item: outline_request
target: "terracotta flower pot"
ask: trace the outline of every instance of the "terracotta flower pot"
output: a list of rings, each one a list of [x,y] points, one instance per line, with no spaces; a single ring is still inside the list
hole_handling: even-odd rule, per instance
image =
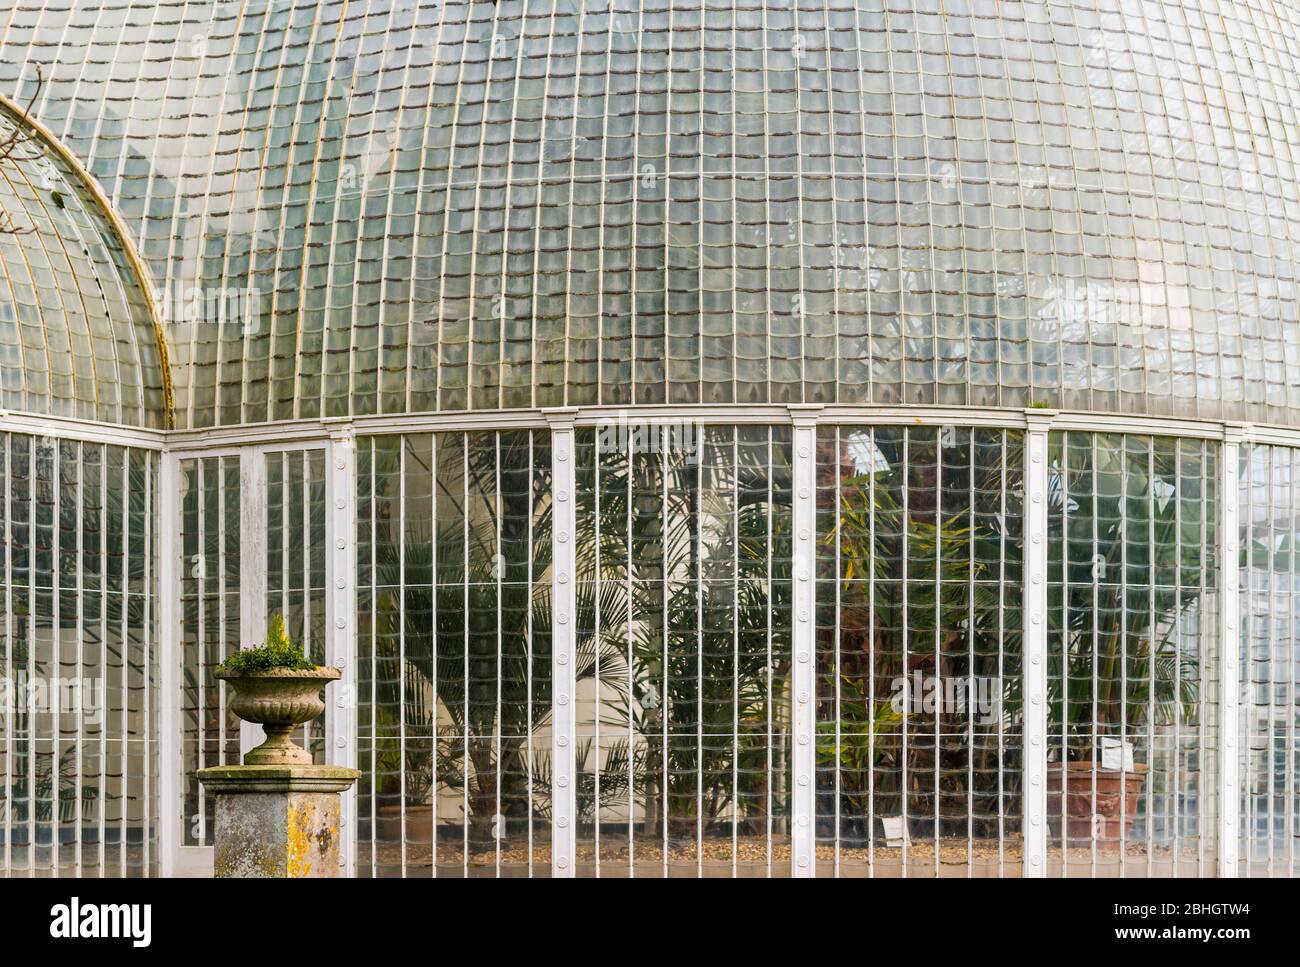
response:
[[[405,806],[405,826],[402,819],[403,811],[402,805],[389,803],[378,807],[376,821],[376,839],[385,842],[399,842],[427,844],[434,841],[434,819],[433,806],[429,804],[409,804]]]
[[[1087,845],[1095,838],[1098,844],[1117,844],[1121,838],[1121,828],[1125,839],[1130,834],[1148,771],[1147,764],[1136,764],[1128,771],[1099,768],[1092,762],[1049,763],[1047,790],[1048,827],[1055,838],[1060,839],[1063,816],[1062,801],[1064,797],[1064,822],[1068,845]]]
[[[303,670],[275,669],[250,673],[238,673],[218,668],[214,677],[227,682],[232,691],[228,708],[242,720],[262,725],[267,740],[243,756],[244,765],[276,765],[312,764],[311,755],[292,741],[292,733],[296,726],[311,721],[323,713],[325,706],[320,694],[326,684],[341,677],[340,669],[329,667]]]

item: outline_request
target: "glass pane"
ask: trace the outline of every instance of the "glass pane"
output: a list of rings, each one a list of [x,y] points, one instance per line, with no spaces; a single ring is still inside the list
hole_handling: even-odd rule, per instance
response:
[[[550,675],[550,433],[523,431],[374,437],[361,442],[359,473],[360,602],[359,815],[359,876],[549,876]]]
[[[1215,867],[1213,751],[1217,740],[1215,679],[1216,589],[1217,445],[1203,441],[1087,433],[1052,433],[1049,460],[1049,551],[1048,780],[1049,874],[1064,876],[1213,876]]]
[[[1021,862],[1020,582],[1022,575],[1022,433],[949,427],[828,427],[818,430],[818,566],[817,875],[868,876],[1018,876]]]

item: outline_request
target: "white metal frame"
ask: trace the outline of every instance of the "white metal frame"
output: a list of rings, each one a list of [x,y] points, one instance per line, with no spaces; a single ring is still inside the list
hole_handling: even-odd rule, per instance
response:
[[[1047,875],[1047,604],[1047,537],[1048,437],[1054,413],[1046,411],[1028,413],[1024,448],[1025,514],[1023,534],[1024,558],[1023,592],[1025,605],[1024,613],[1022,671],[1024,677],[1022,730],[1023,760],[1022,811],[1023,877],[1043,877]]]
[[[816,727],[816,687],[815,678],[816,610],[814,576],[816,572],[816,441],[818,412],[821,406],[790,407],[793,426],[793,613],[793,689],[792,732],[794,739],[792,754],[793,781],[792,808],[792,875],[797,878],[815,877]]]
[[[265,454],[289,450],[324,449],[327,457],[327,656],[345,672],[328,710],[326,732],[330,762],[355,766],[356,488],[354,442],[357,436],[396,433],[551,428],[556,507],[553,581],[557,611],[573,609],[574,429],[623,419],[647,423],[679,423],[792,425],[794,429],[796,558],[794,768],[795,778],[792,874],[807,877],[815,874],[815,679],[811,650],[816,635],[810,576],[815,572],[815,451],[818,425],[949,425],[1026,430],[1025,712],[1024,875],[1046,874],[1046,544],[1047,434],[1052,430],[1142,434],[1221,441],[1219,557],[1219,733],[1217,791],[1219,876],[1236,876],[1238,857],[1239,732],[1237,659],[1240,653],[1237,495],[1239,445],[1244,441],[1300,448],[1300,430],[1285,427],[1046,410],[949,407],[650,405],[487,412],[372,416],[338,420],[293,420],[248,426],[176,431],[151,430],[0,410],[0,431],[150,449],[160,453],[158,508],[159,799],[160,872],[165,876],[200,874],[210,869],[210,850],[182,846],[181,812],[180,687],[179,527],[179,471],[182,458],[239,454],[242,483],[255,498],[242,506],[246,525],[265,518]],[[553,812],[553,876],[574,876],[573,629],[557,624],[552,661],[557,704],[553,742],[557,783],[567,777],[569,794],[556,800]],[[262,629],[265,623],[264,526],[244,526],[241,536],[241,629]],[[343,806],[347,834],[340,859],[347,874],[355,872],[355,803],[350,795]]]
[[[562,409],[548,413],[552,435],[552,599],[555,618],[552,634],[552,878],[570,878],[575,876],[576,854],[576,724],[574,709],[576,685],[574,664],[576,637],[573,621],[576,609],[575,578],[575,436],[572,410]]]
[[[297,438],[239,446],[224,440],[222,446],[164,450],[161,457],[160,488],[159,637],[160,871],[163,876],[210,876],[212,865],[212,848],[184,845],[182,801],[184,768],[181,746],[182,707],[181,698],[182,669],[180,595],[181,562],[180,469],[184,460],[214,457],[239,458],[240,510],[239,589],[240,593],[240,647],[248,647],[265,638],[267,625],[266,557],[267,553],[267,457],[271,454],[323,451],[326,461],[325,498],[328,511],[326,522],[326,659],[344,671],[343,677],[333,688],[324,723],[328,762],[355,767],[356,747],[353,708],[355,697],[355,590],[355,508],[354,455],[350,430],[342,425],[327,437]],[[341,818],[346,833],[340,847],[340,864],[349,874],[355,869],[355,794],[354,790],[343,798]],[[241,755],[262,741],[259,727],[241,722],[240,743]]]
[[[1220,489],[1219,564],[1220,617],[1218,641],[1220,686],[1219,701],[1218,836],[1217,875],[1224,878],[1237,878],[1239,866],[1239,808],[1240,794],[1239,773],[1240,735],[1246,726],[1239,722],[1239,666],[1241,651],[1241,628],[1239,594],[1239,532],[1238,507],[1240,446],[1247,438],[1245,427],[1225,426],[1220,462]]]

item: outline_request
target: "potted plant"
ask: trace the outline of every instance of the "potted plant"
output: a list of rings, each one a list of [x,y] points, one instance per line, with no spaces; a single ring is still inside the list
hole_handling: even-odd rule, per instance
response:
[[[1068,456],[1070,480],[1064,480],[1062,455],[1057,456],[1050,495],[1053,557],[1049,562],[1049,582],[1065,586],[1064,600],[1049,609],[1049,735],[1061,744],[1047,774],[1048,818],[1051,834],[1068,842],[1118,843],[1132,829],[1150,766],[1137,760],[1133,739],[1157,727],[1196,719],[1200,671],[1197,651],[1182,646],[1184,614],[1199,606],[1202,568],[1198,556],[1202,541],[1200,516],[1179,512],[1179,468],[1168,453],[1130,450],[1101,438],[1081,453],[1072,448]],[[1068,532],[1064,532],[1062,508],[1068,507]]]
[[[267,740],[243,756],[244,765],[311,765],[313,760],[308,752],[293,742],[292,733],[297,726],[315,719],[325,710],[321,692],[326,684],[342,676],[337,668],[316,666],[287,636],[282,617],[277,614],[272,620],[265,645],[237,651],[226,658],[214,673],[217,679],[227,682],[233,693],[229,703],[230,710],[242,720],[261,724]]]

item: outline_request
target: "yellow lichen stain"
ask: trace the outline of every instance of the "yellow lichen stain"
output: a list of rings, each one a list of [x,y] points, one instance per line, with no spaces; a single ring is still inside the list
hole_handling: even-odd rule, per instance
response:
[[[287,815],[287,862],[286,877],[291,878],[304,878],[311,877],[312,866],[310,857],[313,845],[312,831],[315,826],[315,804],[309,801],[298,806],[291,798]]]

